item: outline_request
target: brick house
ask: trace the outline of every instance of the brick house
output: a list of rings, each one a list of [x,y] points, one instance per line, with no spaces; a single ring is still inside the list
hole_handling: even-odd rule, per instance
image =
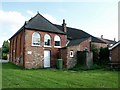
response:
[[[10,61],[11,62],[17,65],[22,66],[25,68],[43,68],[52,67],[56,67],[56,62],[58,58],[62,58],[60,57],[61,52],[60,54],[61,49],[67,48],[67,53],[71,52],[72,49],[75,53],[77,50],[82,51],[86,49],[89,51],[90,51],[90,46],[91,44],[95,44],[100,47],[107,46],[106,43],[99,39],[87,33],[82,30],[73,28],[67,27],[66,26],[65,20],[63,20],[63,24],[61,25],[59,25],[53,24],[41,15],[39,13],[36,15],[24,24],[9,40],[10,40],[10,53],[9,57]],[[65,60],[69,60],[71,63],[72,59],[70,61],[69,59],[69,58],[65,56],[68,59],[63,59],[64,61],[64,65],[68,65],[66,67],[72,67],[75,65],[68,64],[70,63]],[[75,61],[74,59],[73,62]],[[65,53],[65,50],[64,51]]]
[[[81,39],[71,40],[66,47],[60,49],[60,56],[63,60],[63,66],[66,68],[72,68],[77,64],[78,60],[78,57],[77,54],[78,56],[77,52],[80,51],[86,51],[86,49],[89,53],[90,51],[90,44],[91,40],[90,39],[92,38],[83,38],[85,39]]]
[[[115,38],[113,39],[115,40],[111,40],[103,38],[103,35],[101,35],[101,38],[97,38],[105,42],[108,47],[110,47],[116,43]]]
[[[56,60],[58,57],[58,53],[59,53],[58,49],[62,47],[65,47],[66,43],[66,36],[64,32],[58,29],[50,22],[38,13],[35,17],[32,18],[27,22],[23,25],[23,27],[10,38],[10,62],[12,62],[16,64],[17,65],[24,66],[26,68],[37,68],[50,67],[54,67],[56,64]]]
[[[110,59],[112,60],[110,60],[112,64],[119,64],[120,66],[120,41],[119,41],[111,47],[109,49],[111,54],[110,56],[111,58]]]
[[[66,33],[68,42],[69,41],[78,39],[89,38],[91,37],[91,45],[93,45],[93,44],[98,48],[99,48],[103,47],[104,48],[108,46],[108,45],[109,44],[104,41],[98,38],[93,36],[86,32],[80,29],[73,28],[69,27],[66,27]],[[63,26],[62,25],[58,25],[54,24],[58,29],[63,30]]]

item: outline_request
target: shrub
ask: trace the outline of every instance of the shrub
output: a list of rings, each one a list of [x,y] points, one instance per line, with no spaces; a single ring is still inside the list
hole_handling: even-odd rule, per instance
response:
[[[91,50],[93,53],[93,63],[95,64],[99,64],[99,50],[96,45],[92,44],[91,46]]]
[[[103,65],[105,65],[109,63],[110,61],[109,60],[109,56],[110,52],[109,52],[108,48],[100,48],[99,56],[100,58],[100,63],[98,64]]]
[[[83,65],[77,64],[74,68],[68,69],[70,70],[79,71],[80,70],[84,70],[85,71],[90,70],[103,69],[105,67],[100,65],[94,64],[93,65],[91,68],[87,68],[89,67]]]
[[[7,54],[5,53],[2,54],[2,59],[7,60]]]

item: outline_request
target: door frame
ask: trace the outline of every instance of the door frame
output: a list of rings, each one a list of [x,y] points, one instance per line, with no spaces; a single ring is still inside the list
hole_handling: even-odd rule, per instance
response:
[[[51,51],[49,50],[44,50],[44,65],[43,63],[44,68],[50,68],[51,65],[50,64],[51,59],[50,61],[51,55]],[[47,66],[49,67],[45,66],[45,51],[49,52],[49,66]]]

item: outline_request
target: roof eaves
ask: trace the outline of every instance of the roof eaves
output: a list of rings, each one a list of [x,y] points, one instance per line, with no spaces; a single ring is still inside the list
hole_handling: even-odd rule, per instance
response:
[[[20,32],[23,30],[24,30],[24,24],[13,36],[9,38],[9,40],[13,38],[15,36]]]
[[[48,32],[55,33],[62,34],[66,35],[66,33],[54,32],[56,31],[52,32],[54,31],[46,31],[42,29],[41,30],[39,29],[31,28],[25,27],[25,29],[34,30],[39,31]]]
[[[108,49],[111,50],[120,44],[120,41],[119,41],[111,47]]]
[[[75,46],[78,45],[84,41],[90,38],[91,37],[87,38],[79,39],[72,40],[68,43],[67,47]],[[73,41],[78,41],[78,43],[75,43],[71,45],[71,42],[75,42]]]

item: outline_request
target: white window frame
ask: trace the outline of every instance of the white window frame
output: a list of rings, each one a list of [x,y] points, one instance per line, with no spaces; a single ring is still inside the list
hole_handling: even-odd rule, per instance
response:
[[[54,37],[54,47],[57,48],[61,48],[61,40],[60,36],[56,35]],[[55,46],[55,41],[59,41],[60,42],[60,46]]]
[[[51,47],[51,38],[49,34],[45,34],[44,37],[44,47]],[[50,45],[45,45],[45,41],[47,40],[46,37],[49,37],[50,41]]]
[[[72,49],[70,52],[70,57],[74,57],[74,53]],[[72,56],[71,54],[72,52]]]
[[[40,46],[40,42],[41,44],[40,39],[40,34],[37,32],[35,32],[32,34],[32,46]],[[34,42],[34,38],[39,39],[39,45],[37,45],[33,44]],[[34,36],[35,33],[39,35],[39,37],[38,38]]]

